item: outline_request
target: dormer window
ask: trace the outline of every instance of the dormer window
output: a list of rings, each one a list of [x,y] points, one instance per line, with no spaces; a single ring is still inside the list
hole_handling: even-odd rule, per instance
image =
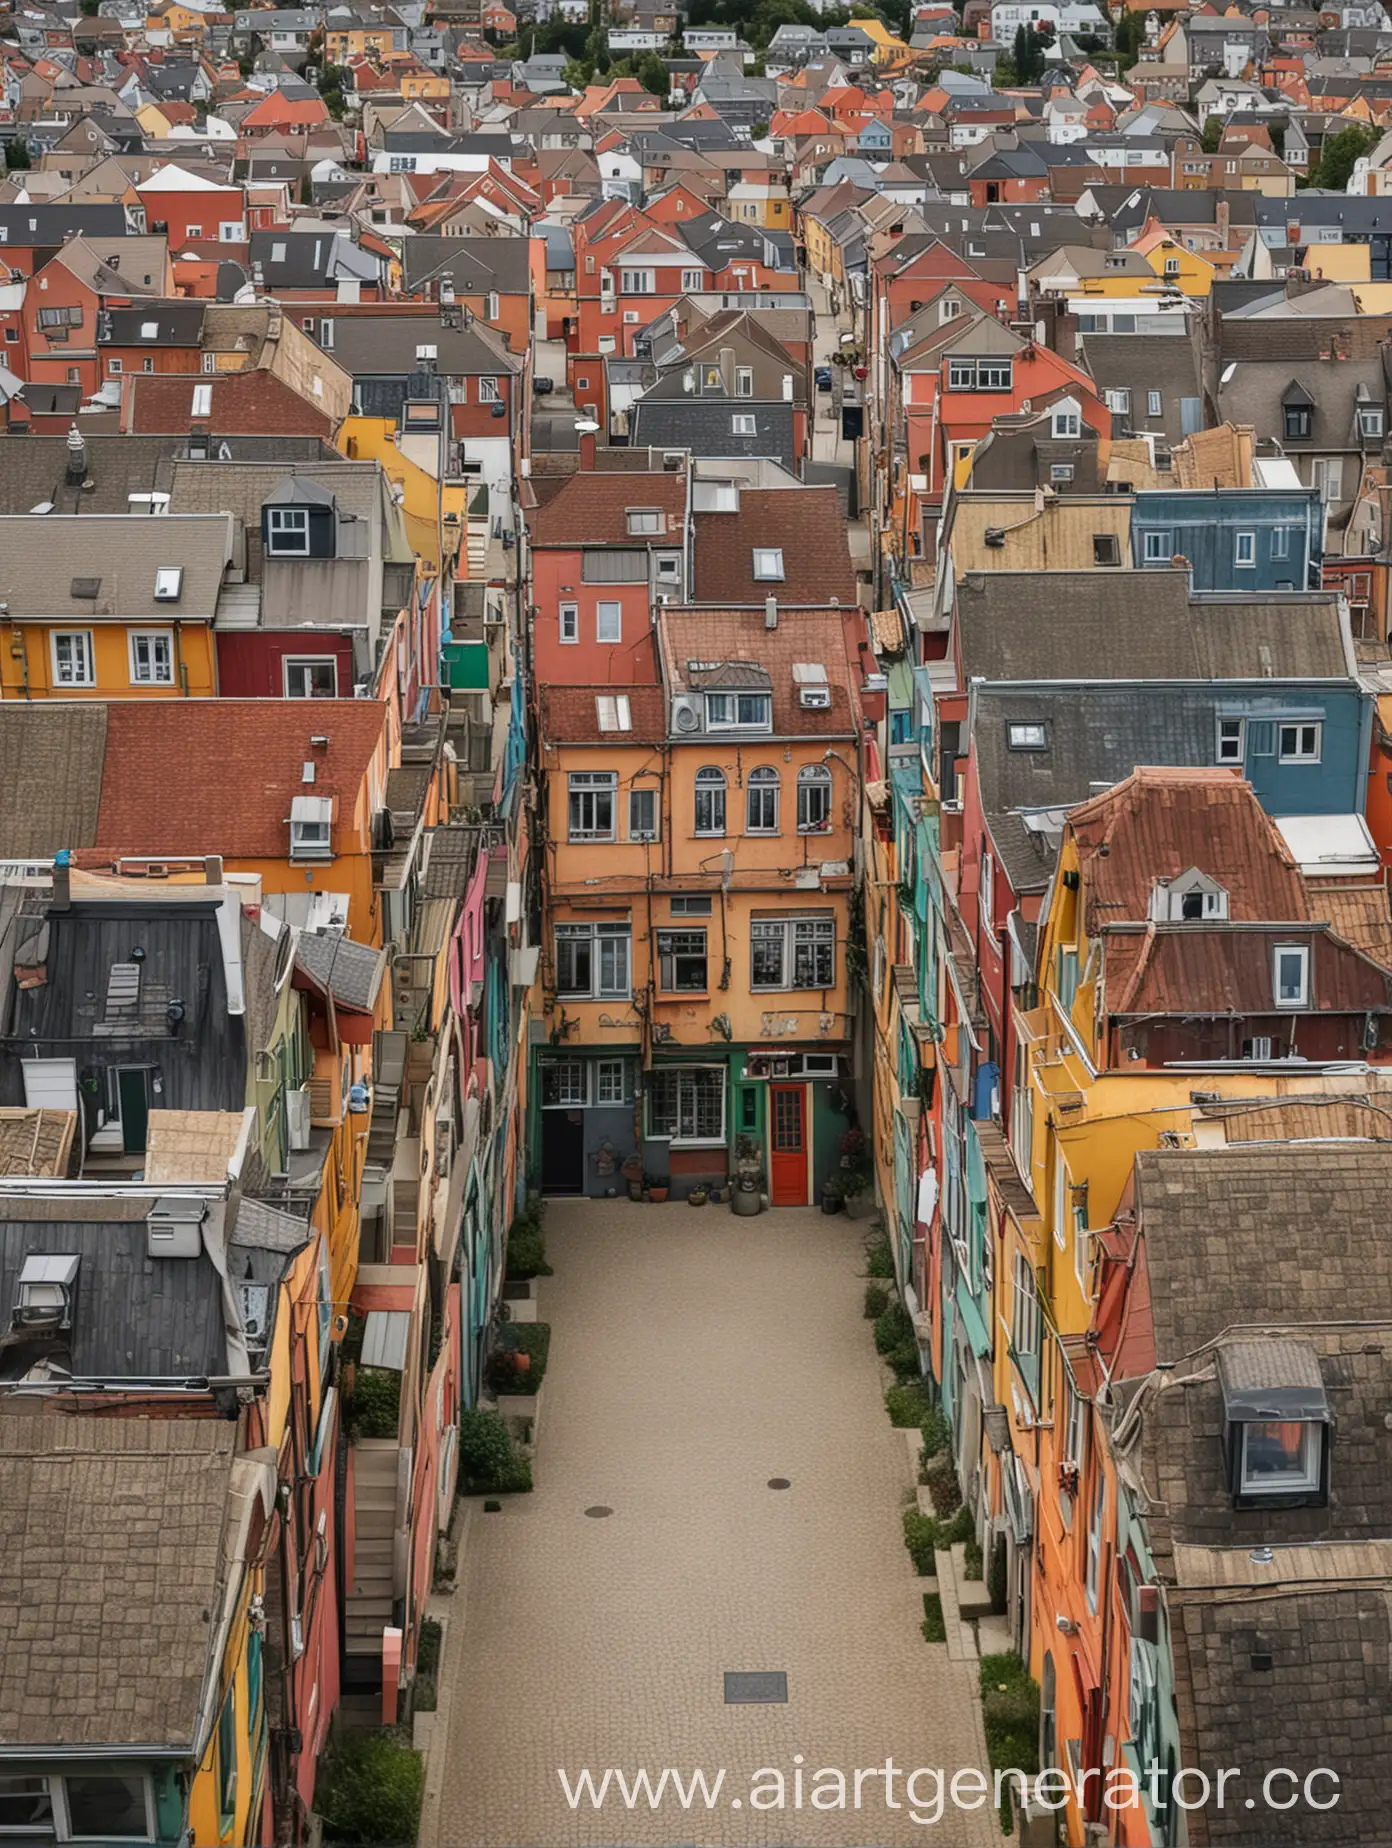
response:
[[[1273,980],[1275,1005],[1282,1008],[1306,1008],[1309,1004],[1310,949],[1304,945],[1277,945],[1273,953]]]
[[[300,796],[292,800],[290,825],[292,861],[328,860],[333,858],[331,836],[332,800],[328,798]]]
[[[1055,440],[1077,439],[1080,435],[1081,423],[1078,408],[1069,400],[1055,408],[1052,418],[1052,435]]]
[[[307,556],[309,552],[309,514],[308,509],[271,507],[267,515],[266,551],[273,556]]]
[[[1217,1355],[1217,1374],[1224,1407],[1224,1442],[1230,1491],[1237,1506],[1320,1504],[1327,1498],[1330,1414],[1317,1351],[1309,1341],[1291,1337],[1265,1337],[1227,1342]]]
[[[664,532],[665,525],[663,512],[657,510],[631,509],[627,511],[627,529],[629,536],[655,536]]]
[[[1194,867],[1174,879],[1158,881],[1153,890],[1150,916],[1158,921],[1184,922],[1199,922],[1225,919],[1229,916],[1228,893],[1218,883]]]
[[[706,698],[706,726],[708,730],[733,729],[767,731],[771,729],[771,695],[759,693],[707,693]]]

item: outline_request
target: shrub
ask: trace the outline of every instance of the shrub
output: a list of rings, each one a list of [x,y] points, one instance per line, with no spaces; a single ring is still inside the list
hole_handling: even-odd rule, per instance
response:
[[[984,1564],[982,1550],[974,1535],[964,1544],[964,1567],[965,1577],[970,1580],[982,1581],[984,1577]]]
[[[878,1279],[893,1279],[895,1275],[892,1249],[888,1237],[880,1230],[868,1237],[865,1247],[866,1261],[865,1273],[868,1277]]]
[[[356,1373],[350,1411],[350,1424],[355,1435],[364,1438],[396,1438],[398,1431],[400,1408],[401,1374],[392,1369],[360,1366]]]
[[[922,1376],[917,1342],[911,1340],[898,1345],[883,1357],[900,1384],[909,1384],[920,1381]]]
[[[1027,1668],[1018,1655],[1009,1652],[982,1657],[979,1666],[979,1683],[982,1694],[982,1718],[992,1771],[1016,1769],[1032,1777],[1039,1772],[1038,1739],[1040,1700],[1038,1685],[1030,1679]],[[1010,1786],[1005,1786],[1002,1792],[1000,1820],[1003,1832],[1008,1833],[1012,1822]]]
[[[890,1299],[889,1291],[885,1284],[875,1280],[866,1283],[864,1299],[864,1314],[867,1319],[876,1320],[887,1310]]]
[[[316,1787],[315,1808],[325,1823],[325,1840],[358,1848],[396,1848],[416,1841],[423,1786],[423,1760],[387,1732],[350,1735],[327,1756]]]
[[[914,1509],[905,1510],[903,1520],[905,1545],[914,1563],[915,1569],[920,1576],[934,1576],[936,1572],[936,1553],[942,1543],[942,1527],[939,1521]]]
[[[949,1518],[962,1506],[962,1497],[955,1466],[950,1452],[944,1449],[929,1458],[923,1471],[924,1481],[930,1490],[934,1505],[940,1517]]]
[[[530,1464],[519,1453],[503,1417],[496,1412],[476,1408],[461,1412],[459,1427],[459,1476],[464,1492],[528,1492],[532,1486]]]
[[[519,1216],[511,1226],[507,1245],[506,1276],[509,1281],[525,1281],[540,1276],[549,1276],[554,1273],[545,1256],[545,1239],[538,1206],[534,1216]]]
[[[417,1651],[416,1667],[418,1676],[435,1674],[438,1666],[442,1634],[441,1624],[435,1619],[426,1619],[422,1622]]]
[[[937,1593],[927,1593],[922,1597],[925,1614],[922,1624],[922,1631],[925,1641],[932,1643],[942,1643],[946,1641],[946,1630],[941,1598]]]
[[[897,1428],[911,1428],[921,1423],[925,1414],[930,1408],[927,1396],[927,1388],[920,1379],[891,1386],[885,1393],[886,1408],[892,1424]]]
[[[494,1392],[533,1393],[539,1391],[545,1374],[549,1352],[550,1325],[545,1323],[503,1324],[488,1366],[488,1381]],[[518,1353],[527,1355],[530,1365],[520,1372],[511,1356]]]
[[[876,1349],[879,1354],[886,1357],[906,1343],[913,1343],[914,1335],[912,1319],[901,1302],[895,1298],[875,1320],[874,1335]]]
[[[437,1708],[437,1683],[434,1675],[418,1673],[412,1688],[412,1713],[434,1712]]]
[[[1007,1545],[1003,1535],[996,1535],[992,1542],[988,1563],[986,1580],[993,1611],[998,1614],[1005,1613],[1008,1603]]]
[[[951,1434],[946,1418],[940,1407],[931,1406],[921,1425],[925,1460],[939,1452],[950,1448]]]

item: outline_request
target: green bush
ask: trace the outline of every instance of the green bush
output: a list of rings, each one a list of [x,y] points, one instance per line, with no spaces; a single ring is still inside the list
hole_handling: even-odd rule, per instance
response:
[[[925,1460],[940,1451],[949,1449],[951,1444],[951,1433],[946,1417],[939,1406],[931,1406],[921,1425]]]
[[[922,1377],[918,1346],[915,1341],[911,1340],[897,1345],[883,1356],[900,1385],[919,1382]]]
[[[943,1449],[928,1459],[923,1472],[924,1480],[931,1493],[934,1505],[940,1517],[949,1518],[962,1506],[962,1496],[951,1452]]]
[[[866,1284],[864,1299],[864,1314],[867,1319],[876,1320],[886,1311],[890,1300],[890,1294],[886,1285],[880,1281],[872,1280]]]
[[[416,1662],[417,1675],[434,1675],[438,1666],[442,1635],[441,1625],[436,1619],[424,1619],[421,1625]]]
[[[979,1666],[983,1724],[992,1771],[1016,1769],[1032,1777],[1039,1772],[1038,1737],[1040,1709],[1039,1689],[1018,1655],[1008,1652],[982,1657]],[[1008,1834],[1012,1820],[1011,1792],[1008,1785],[1003,1789],[1000,1816],[1002,1831]]]
[[[549,1352],[550,1324],[538,1323],[504,1324],[499,1333],[497,1346],[490,1358],[488,1368],[489,1384],[495,1392],[532,1393],[539,1391],[545,1375]],[[511,1357],[516,1352],[527,1355],[531,1364],[520,1373]]]
[[[355,1378],[349,1417],[350,1425],[354,1435],[364,1438],[395,1438],[398,1433],[400,1410],[401,1374],[393,1369],[373,1367],[358,1367]]]
[[[885,1393],[885,1404],[892,1424],[897,1428],[911,1428],[921,1423],[926,1413],[930,1408],[926,1386],[920,1379],[890,1387]]]
[[[506,1260],[506,1278],[511,1281],[525,1281],[540,1276],[549,1276],[554,1273],[545,1256],[545,1239],[538,1210],[537,1217],[518,1216],[509,1232]]]
[[[922,1597],[925,1614],[922,1624],[922,1631],[925,1641],[932,1643],[942,1643],[946,1641],[946,1630],[941,1598],[937,1593],[927,1593]]]
[[[868,1277],[878,1279],[893,1279],[895,1275],[892,1247],[887,1236],[881,1231],[877,1231],[867,1239],[865,1247],[866,1262],[865,1273]]]
[[[982,1550],[974,1535],[965,1542],[964,1551],[964,1567],[965,1577],[970,1580],[984,1581],[984,1564]]]
[[[475,1408],[461,1412],[459,1428],[459,1472],[461,1488],[464,1493],[529,1492],[532,1487],[530,1464],[519,1452],[503,1417],[499,1413]]]
[[[912,1319],[901,1302],[896,1299],[889,1303],[882,1313],[875,1319],[874,1334],[876,1350],[881,1356],[887,1356],[905,1343],[913,1341],[914,1335]]]
[[[314,1808],[324,1821],[326,1842],[353,1848],[396,1848],[416,1841],[423,1786],[423,1760],[388,1733],[351,1734],[325,1758],[316,1787]]]
[[[1007,1610],[1008,1594],[1007,1550],[1004,1534],[993,1537],[988,1563],[986,1581],[993,1611],[1001,1615]]]
[[[434,1675],[418,1673],[412,1688],[412,1713],[434,1712],[437,1708],[437,1683]]]
[[[905,1510],[903,1518],[905,1544],[921,1576],[934,1576],[936,1572],[936,1553],[968,1539],[973,1531],[969,1510],[962,1506],[949,1520],[926,1515],[915,1509]]]

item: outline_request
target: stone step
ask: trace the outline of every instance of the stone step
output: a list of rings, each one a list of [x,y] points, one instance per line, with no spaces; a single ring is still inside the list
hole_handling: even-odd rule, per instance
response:
[[[355,1593],[350,1597],[348,1605],[348,1617],[350,1624],[354,1619],[363,1620],[377,1617],[383,1625],[390,1621],[393,1600],[388,1586],[385,1592],[377,1588],[362,1595]]]
[[[357,1504],[354,1513],[355,1535],[356,1542],[359,1546],[365,1541],[390,1540],[396,1525],[394,1508],[367,1508]]]
[[[973,1662],[979,1659],[979,1652],[974,1632],[963,1619],[958,1600],[956,1578],[952,1553],[940,1550],[936,1554],[937,1564],[938,1593],[941,1600],[949,1660]]]
[[[951,1548],[958,1606],[964,1620],[992,1615],[992,1601],[984,1581],[967,1577],[965,1559],[965,1543],[957,1543]]]

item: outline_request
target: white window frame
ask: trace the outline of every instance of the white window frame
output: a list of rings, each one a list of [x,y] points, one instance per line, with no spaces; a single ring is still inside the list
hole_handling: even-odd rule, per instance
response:
[[[621,284],[620,293],[626,295],[651,295],[656,293],[655,280],[655,273],[652,269],[626,268],[621,271]]]
[[[750,989],[754,992],[826,992],[836,985],[838,961],[835,917],[811,915],[774,919],[753,919],[750,925]],[[830,948],[829,980],[825,983],[800,983],[797,978],[797,951],[810,946],[816,961],[818,952]],[[780,979],[776,981],[755,980],[754,944],[771,944],[780,936]]]
[[[1162,392],[1150,389],[1147,393],[1147,417],[1159,417],[1163,415],[1163,405]]]
[[[654,537],[664,535],[666,528],[665,514],[659,509],[641,508],[633,508],[626,511],[627,534],[631,537]]]
[[[166,628],[128,630],[128,663],[130,682],[133,686],[174,686],[175,680],[174,631]],[[149,644],[150,672],[142,674],[138,671],[137,646],[142,643]],[[167,672],[156,673],[156,653],[162,644]]]
[[[757,436],[757,417],[752,414],[736,414],[731,417],[731,434],[735,436]]]
[[[270,557],[308,557],[310,552],[310,522],[308,509],[301,507],[274,507],[267,508],[267,536],[266,551]],[[303,540],[302,545],[284,543],[291,536]]]
[[[1384,413],[1381,408],[1373,407],[1359,408],[1358,414],[1359,432],[1361,437],[1367,439],[1381,439],[1384,433]]]
[[[554,925],[556,992],[561,998],[583,1000],[630,999],[632,989],[632,922],[568,920]],[[561,988],[559,944],[563,941],[577,942],[587,937],[590,947],[590,985],[588,989]],[[606,944],[623,945],[623,978],[621,984],[604,982],[602,945]]]
[[[501,395],[498,379],[494,376],[480,375],[477,382],[478,390],[477,395],[479,404],[493,404],[501,401]]]
[[[735,394],[737,398],[752,398],[754,394],[754,372],[752,367],[737,366],[735,370]]]
[[[610,644],[620,643],[622,639],[622,603],[618,601],[605,600],[596,602],[596,643]]]
[[[576,645],[580,642],[579,623],[579,603],[564,601],[559,604],[559,642],[564,645]]]
[[[823,834],[829,831],[833,823],[834,787],[830,770],[824,765],[804,765],[799,769],[796,780],[797,830],[798,834]],[[815,789],[818,793],[817,807],[824,809],[819,818],[812,818],[812,793]]]
[[[728,1119],[728,1090],[726,1067],[717,1065],[690,1065],[658,1068],[648,1079],[647,1127],[649,1140],[664,1141],[673,1147],[723,1147],[726,1142]],[[698,1082],[703,1085],[715,1083],[719,1086],[720,1108],[719,1132],[716,1136],[683,1135],[681,1131],[684,1108],[681,1093],[684,1082],[694,1087]],[[657,1128],[652,1114],[657,1101],[657,1085],[653,1080],[676,1080],[676,1107],[674,1115],[675,1129]],[[690,1122],[696,1124],[695,1100],[692,1099]]]
[[[1112,414],[1126,416],[1130,414],[1131,406],[1131,394],[1129,388],[1108,388],[1104,394],[1107,407]]]
[[[1311,953],[1308,945],[1276,944],[1272,952],[1273,998],[1276,1008],[1303,1009],[1310,1005],[1310,969]],[[1298,993],[1287,997],[1282,994],[1281,972],[1283,958],[1297,958],[1300,972]]]
[[[655,935],[655,952],[658,970],[658,989],[664,995],[705,994],[709,987],[710,946],[707,927],[684,923],[656,928]],[[679,983],[675,979],[677,961],[698,959],[702,962],[702,979],[699,986]],[[679,949],[673,946],[679,938],[687,946]],[[692,947],[697,936],[700,940],[700,951]],[[673,979],[668,980],[669,968]]]
[[[1171,532],[1162,530],[1158,531],[1151,530],[1143,532],[1143,563],[1147,565],[1163,564],[1168,565],[1173,555]]]
[[[1052,422],[1052,435],[1055,440],[1068,440],[1080,438],[1082,420],[1076,411],[1068,410],[1054,411]]]
[[[769,732],[772,728],[771,694],[759,692],[730,692],[708,692],[705,699],[705,724],[708,731],[746,731]],[[762,716],[758,718],[742,717],[741,704],[745,700],[762,702]],[[716,702],[734,702],[729,709],[732,717],[716,716],[728,708]]]
[[[594,1077],[593,1098],[595,1106],[623,1106],[628,1100],[627,1061],[621,1058],[594,1060]],[[617,1095],[613,1095],[615,1073],[617,1076]]]
[[[94,634],[91,629],[53,630],[50,635],[50,656],[53,686],[58,687],[94,687],[97,683],[95,668]],[[72,643],[77,641],[80,645],[77,651],[82,655],[83,674],[72,673],[64,675],[60,665],[60,642]]]
[[[754,580],[761,582],[780,582],[785,580],[784,555],[782,547],[754,547],[752,555]]]
[[[1040,1308],[1037,1284],[1033,1270],[1025,1254],[1015,1251],[1011,1311],[1011,1349],[1018,1356],[1031,1358],[1038,1366],[1041,1360],[1040,1339]]]
[[[1243,765],[1246,753],[1245,718],[1230,715],[1218,716],[1216,723],[1215,746],[1215,763]],[[1229,745],[1235,745],[1234,749],[1224,748]]]
[[[781,778],[775,767],[762,765],[752,768],[746,781],[746,833],[766,837],[776,836],[780,832]],[[760,813],[768,812],[769,807],[768,798],[771,797],[771,821],[754,821],[755,796],[759,798]]]
[[[99,1834],[75,1834],[71,1824],[67,1785],[69,1775],[75,1780],[100,1777],[101,1773],[94,1769],[91,1773],[74,1772],[50,1775],[50,1792],[54,1815],[55,1839],[61,1843],[143,1841],[138,1833],[127,1836],[116,1835],[107,1827]],[[147,1772],[120,1772],[120,1775],[140,1778],[144,1791],[146,1815],[146,1837],[153,1841],[157,1836],[153,1781]]]
[[[541,1088],[541,1109],[546,1110],[565,1110],[582,1109],[588,1107],[590,1099],[590,1081],[591,1061],[581,1058],[566,1058],[558,1060],[547,1060],[543,1066]],[[546,1095],[546,1074],[567,1071],[572,1077],[578,1072],[581,1079],[579,1096],[574,1090],[568,1090],[565,1096],[547,1102]]]
[[[631,787],[628,793],[627,837],[630,842],[649,843],[660,839],[661,816],[658,798],[659,791],[656,785]],[[635,804],[640,801],[651,805],[652,815],[652,825],[650,829],[635,825]]]
[[[122,374],[122,361],[118,358],[109,358],[107,361],[107,368],[108,374],[113,376]]]
[[[727,832],[728,820],[728,778],[719,767],[706,765],[699,769],[693,782],[693,835],[700,838],[723,838]],[[702,826],[702,795],[709,797],[712,825]]]
[[[1099,1466],[1094,1469],[1093,1493],[1090,1502],[1086,1546],[1085,1594],[1089,1611],[1093,1614],[1097,1612],[1100,1593],[1102,1538],[1105,1521],[1107,1494],[1107,1473]]]
[[[617,836],[618,774],[612,771],[583,771],[569,773],[567,780],[567,842],[585,844],[616,841]],[[595,826],[576,828],[575,821],[575,806],[578,797],[582,806],[588,800]],[[599,799],[606,795],[609,800],[609,818],[607,827],[598,825]]]
[[[296,797],[293,802],[290,823],[290,857],[293,862],[332,860],[332,798]],[[309,812],[297,816],[293,810],[302,803]]]
[[[1048,749],[1048,721],[1007,721],[1007,748],[1016,751],[1038,751]]]
[[[1321,1486],[1325,1426],[1318,1420],[1285,1420],[1273,1419],[1242,1422],[1239,1454],[1238,1495],[1262,1498],[1317,1493]],[[1249,1432],[1254,1426],[1298,1422],[1303,1428],[1301,1447],[1302,1475],[1298,1479],[1292,1476],[1269,1477],[1260,1475],[1254,1478],[1249,1475],[1247,1456]]]
[[[683,293],[694,292],[700,292],[704,286],[704,271],[699,268],[684,268],[681,273],[681,286]]]
[[[1234,566],[1238,569],[1254,569],[1256,565],[1256,531],[1237,531],[1234,536]]]
[[[338,698],[338,662],[335,656],[308,656],[299,655],[282,657],[283,696],[289,699]],[[319,669],[326,666],[333,672],[333,687],[331,692],[326,694],[304,693],[291,692],[291,682],[294,671],[309,668]]]
[[[191,415],[196,418],[211,416],[212,406],[212,384],[199,383],[193,387],[191,411]]]
[[[1319,764],[1322,756],[1322,720],[1277,720],[1277,733],[1278,762],[1285,764]],[[1291,748],[1287,748],[1287,732],[1296,733]],[[1310,749],[1305,749],[1307,733],[1311,735],[1309,739]]]
[[[1278,526],[1272,529],[1270,537],[1270,558],[1284,560],[1290,557],[1290,541],[1292,529],[1287,526]]]

